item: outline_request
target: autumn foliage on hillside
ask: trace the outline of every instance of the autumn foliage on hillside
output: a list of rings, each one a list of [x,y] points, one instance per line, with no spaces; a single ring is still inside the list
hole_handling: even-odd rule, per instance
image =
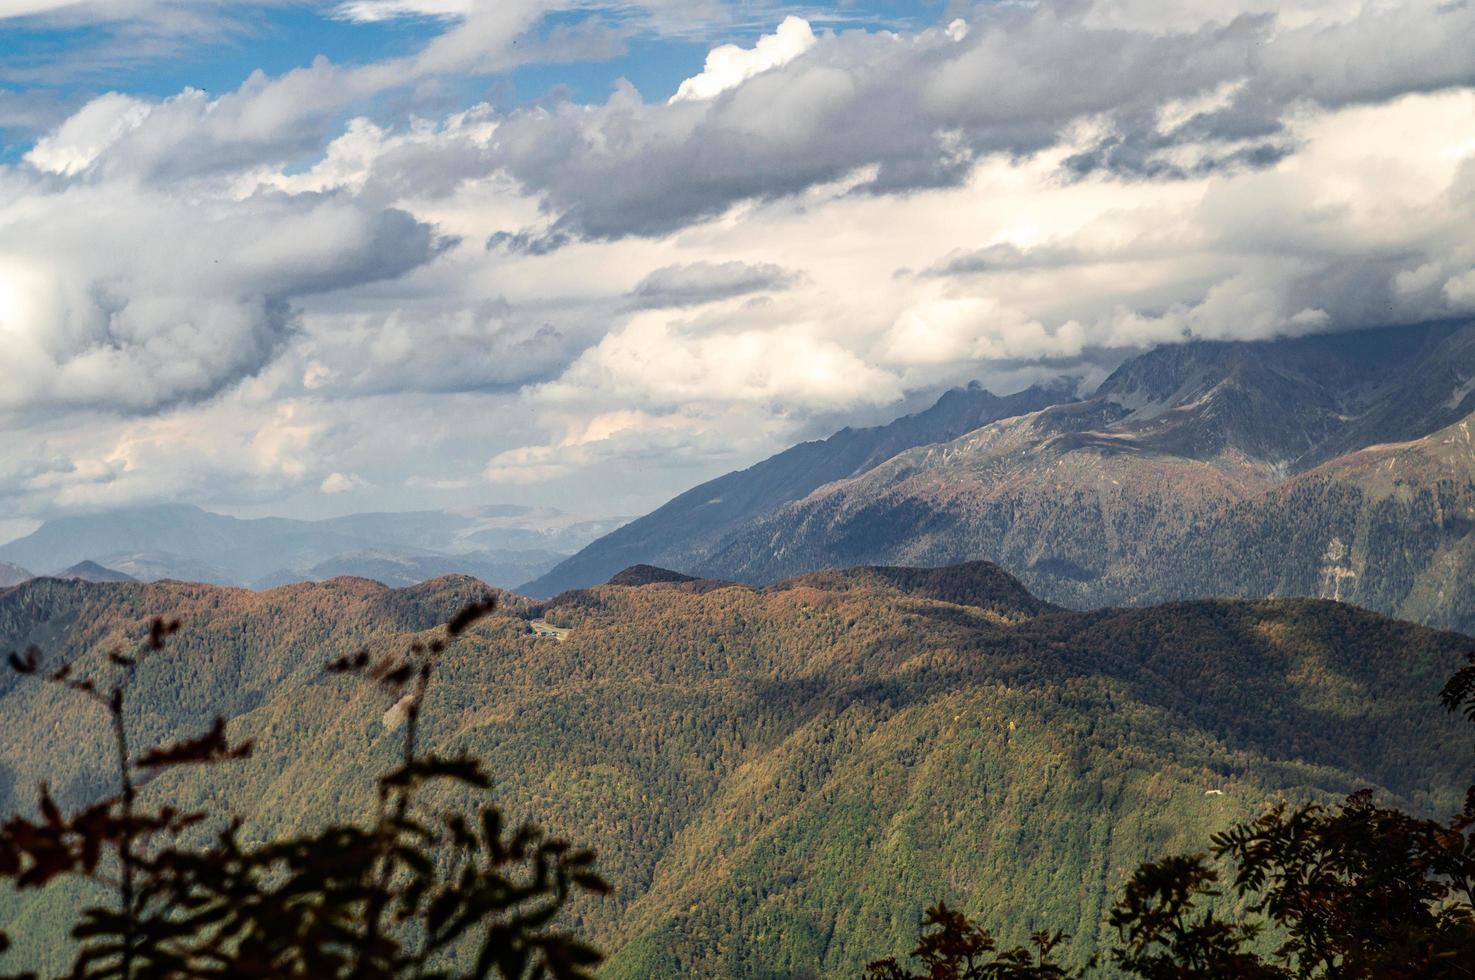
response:
[[[477,758],[440,756],[420,750],[421,711],[438,661],[448,648],[495,607],[490,596],[454,614],[441,636],[385,657],[362,650],[328,662],[328,673],[362,678],[377,687],[402,717],[403,749],[398,764],[377,779],[377,807],[365,818],[259,844],[243,839],[240,821],[201,811],[139,807],[138,789],[164,769],[219,764],[250,758],[252,744],[229,742],[223,718],[198,737],[139,751],[132,746],[124,706],[133,678],[161,656],[180,622],[155,619],[137,650],[108,652],[106,677],[79,672],[71,662],[51,663],[36,649],[8,656],[10,669],[24,678],[59,686],[95,704],[113,736],[119,786],[115,794],[65,814],[42,786],[38,820],[15,816],[0,828],[0,876],[21,890],[41,889],[68,877],[81,877],[104,886],[113,899],[80,909],[71,932],[76,948],[70,976],[82,980],[191,977],[354,978],[547,977],[568,980],[590,977],[601,955],[558,925],[559,913],[575,890],[603,894],[608,887],[593,869],[594,856],[530,825],[506,828],[501,810],[488,803],[468,809],[427,804],[425,791],[444,783],[475,793],[489,790],[491,779]],[[0,933],[0,952],[10,940]]]
[[[44,826],[32,787],[44,779],[63,821],[118,793],[104,706],[44,677],[68,660],[74,679],[114,680],[108,649],[132,650],[153,614],[185,624],[127,678],[124,712],[133,756],[207,735],[220,753],[254,742],[251,758],[163,766],[139,782],[139,812],[209,813],[211,818],[146,842],[206,852],[241,814],[234,841],[244,854],[351,822],[367,834],[377,823],[384,774],[401,768],[415,678],[372,679],[372,664],[395,662],[418,644],[435,668],[416,733],[420,756],[479,759],[495,786],[504,831],[529,821],[596,849],[608,897],[573,886],[550,928],[607,953],[600,980],[682,977],[857,977],[875,957],[913,948],[919,916],[938,901],[987,925],[997,953],[1018,949],[1076,971],[1119,941],[1109,913],[1143,860],[1208,849],[1211,835],[1255,817],[1270,803],[1329,805],[1361,786],[1377,786],[1379,803],[1417,814],[1454,810],[1469,767],[1447,748],[1463,729],[1429,704],[1470,641],[1324,601],[1202,602],[1078,613],[1041,604],[993,565],[931,570],[863,569],[812,576],[764,589],[706,581],[604,586],[540,602],[498,593],[498,608],[452,639],[442,625],[485,587],[460,577],[400,590],[349,578],[258,593],[181,583],[90,585],[42,580],[0,593],[0,645],[47,650],[30,675],[0,670],[0,712],[11,729],[0,745],[0,810]],[[116,905],[104,850],[97,878],[71,873],[19,892],[0,883],[0,925],[16,943],[0,966],[54,977],[70,972],[75,909]],[[474,833],[486,790],[447,773],[414,786],[411,815],[436,835],[434,872],[450,874],[457,835],[436,814],[460,813]],[[1236,922],[1245,908],[1230,886],[1233,865],[1211,861],[1220,894],[1195,897],[1194,910]],[[462,937],[431,956],[426,970],[471,971],[475,953]],[[409,950],[422,934],[412,917],[395,936]],[[350,679],[322,668],[368,655]],[[1254,941],[1263,956],[1279,941],[1266,931]],[[561,638],[537,635],[540,621],[557,628]],[[290,856],[258,882],[269,888]]]

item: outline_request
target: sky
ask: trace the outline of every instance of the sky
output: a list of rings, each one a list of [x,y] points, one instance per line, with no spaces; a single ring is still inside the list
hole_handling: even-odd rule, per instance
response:
[[[54,515],[180,501],[239,515],[313,516],[496,503],[547,504],[590,516],[644,513],[687,487],[844,425],[881,422],[975,378],[1001,394],[1065,372],[1088,387],[1130,353],[1191,338],[1262,338],[1472,315],[1475,299],[1475,0],[1179,0],[874,0],[807,5],[735,0],[0,0],[0,540]]]

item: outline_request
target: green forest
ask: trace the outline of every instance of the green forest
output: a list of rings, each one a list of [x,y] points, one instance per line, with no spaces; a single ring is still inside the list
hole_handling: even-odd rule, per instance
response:
[[[1439,817],[1459,808],[1470,761],[1447,747],[1465,737],[1460,721],[1433,708],[1440,688],[1462,662],[1469,640],[1320,600],[1208,601],[1073,613],[1040,602],[994,565],[980,563],[943,569],[861,569],[812,575],[763,589],[692,580],[603,586],[540,603],[507,594],[443,656],[425,706],[427,751],[480,757],[506,816],[593,848],[611,894],[572,896],[566,923],[608,955],[600,977],[857,977],[877,956],[910,950],[924,911],[941,901],[986,923],[1004,946],[1043,930],[1063,933],[1056,957],[1076,969],[1108,945],[1110,905],[1144,860],[1201,850],[1211,837],[1278,804],[1331,803],[1367,786],[1380,802]],[[362,650],[374,658],[434,637],[438,627],[484,591],[473,579],[448,578],[397,591],[354,579],[259,592],[175,583],[102,585],[42,580],[0,593],[0,648],[39,648],[83,667],[136,640],[155,615],[181,622],[169,654],[139,673],[126,710],[141,743],[167,742],[228,717],[232,737],[253,742],[251,759],[172,771],[143,787],[142,797],[243,817],[247,841],[306,830],[371,806],[375,778],[393,763],[403,732],[382,691],[335,682],[324,665]],[[13,727],[0,749],[0,804],[34,815],[36,785],[45,781],[64,810],[112,792],[105,720],[68,690],[0,676],[0,708]],[[16,940],[4,967],[65,970],[69,916],[80,895],[54,889],[0,898],[0,927]],[[536,635],[535,619],[565,630],[562,638]],[[1210,903],[1232,915],[1238,900],[1224,896]]]

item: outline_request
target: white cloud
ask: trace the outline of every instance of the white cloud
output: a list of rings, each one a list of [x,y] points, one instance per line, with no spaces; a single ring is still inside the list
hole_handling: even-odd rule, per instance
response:
[[[374,23],[409,16],[438,17],[445,18],[464,17],[476,7],[476,0],[348,0],[336,6],[336,13],[345,19],[363,23]]]
[[[207,188],[154,188],[129,180],[92,180],[60,185],[0,169],[0,331],[8,355],[0,360],[0,411],[32,413],[87,406],[128,411],[156,410],[172,403],[209,397],[267,365],[296,327],[293,303],[309,295],[392,277],[432,259],[442,247],[433,229],[404,212],[330,195],[254,194],[241,200]]]
[[[556,101],[505,113],[483,105],[429,119],[398,113],[373,97],[437,76],[497,64],[547,6],[398,2],[339,9],[346,17],[444,15],[443,42],[410,57],[352,68],[321,62],[214,97],[188,90],[165,100],[106,94],[51,129],[20,163],[0,167],[0,517],[176,497],[204,502],[319,507],[326,492],[384,508],[504,497],[631,514],[686,486],[857,418],[878,419],[916,393],[974,377],[1004,387],[1056,370],[1037,361],[1194,337],[1268,336],[1452,315],[1475,309],[1475,98],[1469,54],[1451,41],[1469,11],[1413,5],[1399,34],[1378,5],[1300,4],[1283,19],[1234,23],[1205,4],[1109,19],[1107,6],[1008,6],[975,16],[969,29],[828,34],[773,52],[785,29],[704,70],[701,96],[649,103],[627,86],[599,106]],[[1336,61],[1380,33],[1396,39],[1365,72],[1346,74]],[[1258,160],[1241,156],[1269,139],[1280,149]]]
[[[1032,359],[1054,356],[1073,356],[1080,353],[1084,338],[1080,323],[1071,320],[1053,331],[1017,310],[1007,308],[991,297],[928,299],[905,310],[883,337],[880,356],[893,365],[941,365],[1010,359]]]
[[[542,387],[538,395],[555,402],[586,398],[591,391],[614,396],[627,404],[669,409],[700,402],[769,405],[792,404],[817,409],[836,409],[895,400],[902,394],[894,378],[839,343],[820,336],[806,323],[786,323],[780,329],[752,327],[714,333],[683,330],[683,325],[660,315],[638,314],[580,357],[559,380]]]
[[[87,168],[109,147],[143,123],[153,107],[147,102],[118,93],[108,93],[91,101],[54,131],[38,140],[24,158],[28,163],[43,171],[70,176]]]
[[[753,48],[745,49],[733,44],[723,45],[708,52],[702,72],[681,82],[670,102],[711,99],[760,73],[789,63],[814,46],[816,39],[809,22],[791,14],[779,24],[774,34],[761,36]]]
[[[79,0],[0,0],[0,19],[30,16],[50,12],[77,5]]]
[[[364,479],[356,474],[346,474],[332,471],[320,484],[320,491],[325,494],[337,494],[364,489],[369,485]]]
[[[594,472],[599,474],[600,492],[606,499],[617,499],[632,473],[643,472],[697,482],[730,468],[738,461],[766,453],[781,435],[785,427],[761,421],[742,411],[688,409],[660,412],[624,410],[599,414],[586,422],[576,416],[567,423],[565,436],[548,444],[522,446],[499,452],[488,461],[481,477],[500,491],[523,486],[586,482]]]
[[[1461,312],[1475,311],[1475,267],[1460,275],[1452,277],[1444,284],[1442,293],[1454,309]]]

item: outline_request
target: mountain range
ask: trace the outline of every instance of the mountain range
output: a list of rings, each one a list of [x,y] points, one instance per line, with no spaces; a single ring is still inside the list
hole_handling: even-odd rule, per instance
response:
[[[1278,801],[1327,800],[1362,787],[1413,811],[1446,816],[1468,780],[1462,728],[1435,706],[1436,692],[1470,647],[1475,622],[1475,324],[1445,323],[1332,336],[1166,345],[1125,361],[1089,393],[1069,380],[999,397],[973,384],[889,425],[843,431],[697,487],[624,527],[528,508],[357,515],[326,521],[240,520],[182,506],[54,520],[0,550],[0,651],[37,646],[85,671],[107,670],[106,651],[136,642],[155,614],[184,623],[170,655],[150,663],[130,695],[137,740],[148,744],[201,730],[222,713],[258,751],[238,767],[179,770],[147,787],[187,806],[230,804],[259,836],[335,819],[371,803],[372,775],[390,763],[398,737],[377,694],[326,680],[322,664],[359,648],[379,653],[418,641],[488,586],[528,580],[446,656],[426,712],[438,749],[484,755],[509,811],[597,849],[616,894],[574,906],[574,925],[611,953],[603,978],[856,976],[871,958],[911,947],[920,910],[940,898],[994,925],[1007,945],[1040,928],[1067,932],[1066,959],[1078,965],[1102,945],[1109,900],[1138,861],[1167,852],[1201,850],[1211,834]],[[0,809],[27,808],[41,780],[68,806],[109,791],[104,732],[88,702],[0,673]],[[79,895],[0,896],[0,927],[37,943],[4,966],[58,970],[59,928]]]
[[[1475,564],[1475,460],[1469,429],[1475,406],[1475,324],[1432,324],[1261,342],[1193,342],[1159,347],[1125,362],[1085,399],[1050,397],[1050,390],[1023,393],[966,432],[932,439],[922,413],[909,423],[915,444],[883,459],[869,456],[852,473],[807,487],[798,480],[771,494],[757,475],[784,467],[788,453],[699,487],[588,546],[524,589],[536,595],[592,584],[610,563],[662,563],[688,574],[759,584],[822,568],[869,563],[935,565],[985,558],[1006,567],[1046,600],[1080,608],[1208,596],[1321,596],[1349,601],[1428,624],[1468,630],[1475,626],[1475,597],[1465,585]],[[703,500],[722,500],[729,486],[745,491],[742,514],[717,526],[693,520]]]
[[[543,572],[571,552],[617,526],[623,519],[587,520],[552,509],[499,505],[458,512],[365,513],[312,522],[277,518],[238,519],[187,505],[162,505],[51,519],[27,536],[0,547],[0,585],[30,575],[25,569],[66,577],[62,569],[85,561],[138,580],[170,579],[266,588],[290,582],[348,575],[368,576],[392,585],[405,585],[452,573],[470,574],[495,585],[510,586]]]
[[[448,574],[466,574],[531,595],[548,596],[606,581],[619,570],[643,563],[698,577],[761,584],[824,568],[870,564],[940,565],[982,559],[998,562],[1045,600],[1079,609],[1213,596],[1318,596],[1344,600],[1431,625],[1475,630],[1475,599],[1464,585],[1475,566],[1475,458],[1468,429],[1475,406],[1475,324],[1436,324],[1253,342],[1198,341],[1160,346],[1126,361],[1084,397],[1070,378],[1000,397],[975,384],[949,391],[928,409],[881,426],[843,430],[693,488],[637,520],[586,521],[543,508],[484,507],[469,511],[362,514],[320,521],[240,520],[185,506],[163,506],[57,519],[0,549],[0,583],[88,562],[139,580],[175,579],[265,588],[350,574],[400,586]]]
[[[826,439],[802,443],[744,470],[728,474],[684,492],[649,515],[623,525],[557,565],[546,574],[519,587],[520,592],[542,596],[601,583],[628,566],[646,564],[682,569],[701,567],[729,535],[789,502],[801,499],[825,484],[862,474],[909,448],[953,439],[993,421],[1028,413],[1071,398],[1076,385],[1071,379],[999,397],[975,384],[945,392],[929,409],[880,426],[843,429]]]
[[[1164,852],[1201,849],[1209,835],[1277,800],[1329,799],[1365,786],[1419,812],[1443,814],[1457,807],[1467,768],[1465,729],[1436,706],[1436,693],[1471,641],[1341,604],[1310,599],[1182,602],[1147,608],[1072,612],[1040,599],[996,565],[980,562],[945,568],[868,567],[812,573],[761,588],[689,578],[648,567],[546,603],[502,593],[500,607],[445,655],[425,711],[424,732],[440,752],[474,751],[486,759],[511,819],[531,818],[597,851],[615,894],[576,905],[572,925],[611,954],[603,978],[857,976],[868,960],[912,945],[920,909],[939,898],[995,924],[1008,943],[1039,927],[1067,931],[1066,957],[1077,964],[1102,941],[1107,902],[1137,862]],[[324,676],[328,660],[365,647],[376,655],[418,641],[486,586],[454,576],[399,590],[348,577],[261,591],[182,583],[93,583],[40,578],[0,592],[0,650],[37,645],[84,677],[109,669],[105,651],[136,643],[155,614],[183,622],[167,653],[141,667],[128,696],[135,741],[142,746],[195,733],[223,713],[237,737],[255,739],[254,757],[225,767],[182,767],[143,788],[189,806],[238,809],[252,838],[372,808],[372,775],[393,764],[399,737],[376,690]],[[42,779],[67,807],[112,791],[104,719],[86,698],[7,673],[0,674],[0,809],[29,809]],[[19,940],[5,967],[57,969],[58,934],[78,895],[0,893],[0,926]]]

